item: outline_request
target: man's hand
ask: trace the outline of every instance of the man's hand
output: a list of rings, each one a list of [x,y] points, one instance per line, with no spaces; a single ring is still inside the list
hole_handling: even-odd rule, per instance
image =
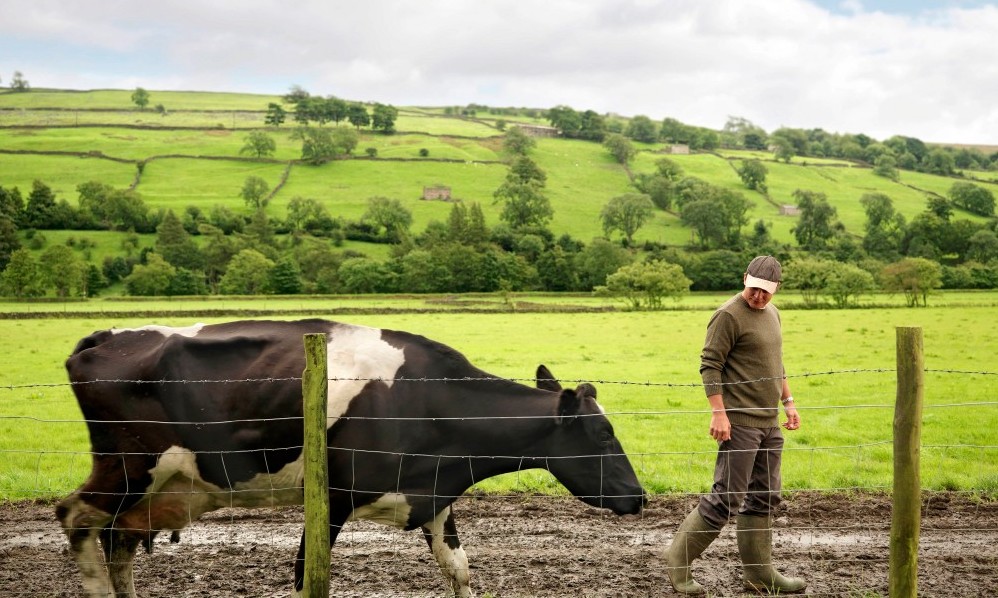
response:
[[[784,406],[784,410],[787,420],[781,425],[788,430],[795,430],[799,429],[801,424],[800,417],[793,403],[791,402]]]
[[[731,439],[731,425],[727,415],[721,394],[707,396],[712,411],[709,432],[714,439],[720,443]]]
[[[717,442],[723,442],[731,439],[731,425],[728,417],[724,409],[718,410],[712,410],[709,433]]]

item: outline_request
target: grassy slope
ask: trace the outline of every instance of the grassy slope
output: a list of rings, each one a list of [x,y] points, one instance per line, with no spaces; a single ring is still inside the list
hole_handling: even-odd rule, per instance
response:
[[[493,204],[492,194],[506,172],[502,164],[482,164],[503,161],[500,132],[493,126],[499,117],[490,114],[473,119],[445,116],[441,108],[401,108],[395,136],[362,133],[355,155],[366,156],[366,148],[376,148],[379,160],[340,161],[320,167],[295,166],[286,187],[274,197],[270,209],[279,218],[292,197],[310,197],[325,202],[333,213],[352,218],[360,216],[369,197],[384,196],[398,199],[414,211],[414,230],[419,233],[429,220],[445,218],[450,204],[418,201],[423,185],[450,184],[456,197],[481,203],[490,224],[498,223],[499,206]],[[166,154],[237,158],[246,134],[231,127],[260,127],[266,103],[279,100],[278,96],[184,92],[151,92],[151,104],[163,103],[170,111],[168,116],[134,110],[128,90],[80,92],[36,90],[26,94],[0,93],[0,112],[0,124],[28,124],[38,114],[50,119],[82,118],[119,125],[153,121],[158,126],[195,126],[202,130],[125,129],[118,126],[74,128],[0,129],[0,149],[23,150],[101,151],[104,155],[135,161]],[[955,179],[905,172],[898,184],[840,160],[794,159],[789,165],[767,160],[769,197],[745,189],[735,172],[741,158],[769,158],[767,153],[724,150],[719,156],[705,154],[668,156],[682,166],[687,174],[745,194],[754,203],[748,215],[751,223],[761,219],[770,224],[775,239],[792,244],[795,217],[779,216],[778,205],[794,203],[792,193],[799,188],[825,193],[849,232],[861,235],[865,218],[859,199],[867,192],[886,192],[908,219],[924,210],[926,193],[946,194]],[[551,225],[556,234],[569,233],[583,241],[602,234],[599,212],[611,197],[633,191],[626,172],[599,144],[559,139],[541,139],[531,156],[548,174],[547,192],[556,213]],[[154,160],[147,166],[138,189],[150,207],[181,209],[193,203],[206,210],[216,203],[242,209],[239,192],[246,176],[259,176],[276,186],[284,167],[279,164],[173,159]],[[135,171],[133,165],[92,158],[0,154],[0,185],[30,190],[33,179],[47,182],[60,197],[75,203],[77,184],[93,179],[121,187],[132,183]],[[675,215],[660,212],[636,234],[636,238],[679,245],[690,241],[690,232]],[[290,139],[292,124],[271,132],[277,143],[276,160],[285,161],[298,157],[298,143]],[[630,166],[631,173],[651,172],[663,146],[639,144],[641,151]],[[429,151],[429,159],[418,159],[421,148]],[[998,183],[983,183],[998,195]]]

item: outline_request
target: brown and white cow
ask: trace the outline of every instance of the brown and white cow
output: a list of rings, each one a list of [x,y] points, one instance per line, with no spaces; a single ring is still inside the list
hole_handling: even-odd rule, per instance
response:
[[[450,595],[471,596],[467,557],[458,540],[450,505],[475,483],[495,475],[530,468],[545,468],[583,502],[621,514],[639,513],[646,496],[589,383],[572,390],[562,389],[543,365],[538,370],[538,389],[490,376],[449,347],[417,335],[320,320],[246,321],[176,328],[156,326],[96,332],[80,341],[65,365],[90,433],[94,461],[88,481],[57,506],[57,516],[67,535],[87,596],[135,595],[131,561],[140,542],[148,545],[159,531],[181,529],[206,512],[223,507],[254,507],[302,504],[302,410],[303,334],[326,333],[328,342],[328,426],[331,544],[346,521],[365,518],[407,530],[421,528],[441,569]],[[295,592],[302,591],[304,537],[294,566]]]

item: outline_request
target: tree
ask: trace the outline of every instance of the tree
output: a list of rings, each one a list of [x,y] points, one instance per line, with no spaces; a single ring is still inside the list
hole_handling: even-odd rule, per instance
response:
[[[145,110],[149,103],[150,99],[149,93],[141,87],[137,87],[131,95],[132,102],[141,110]]]
[[[575,268],[579,278],[579,283],[582,290],[591,290],[598,286],[606,284],[607,277],[622,267],[632,262],[633,258],[629,252],[618,244],[613,243],[601,238],[597,238],[574,256]]]
[[[146,256],[146,263],[136,265],[128,276],[123,280],[128,294],[135,296],[153,296],[166,295],[177,272],[176,268],[167,262],[159,254],[149,252]]]
[[[404,207],[398,199],[392,199],[384,197],[373,197],[368,199],[367,209],[360,219],[374,225],[378,231],[380,236],[390,243],[397,243],[407,234],[412,223],[412,212]]]
[[[741,228],[748,223],[747,213],[752,204],[740,193],[712,185],[698,179],[686,178],[677,185],[681,212],[680,216],[682,221],[693,229],[698,239],[701,248],[720,247],[736,248],[741,246]]]
[[[724,218],[720,203],[715,197],[695,200],[684,205],[681,214],[681,221],[692,228],[699,241],[700,247],[705,249],[723,244],[724,233],[725,229]]]
[[[636,149],[628,138],[620,134],[612,133],[605,137],[603,144],[618,163],[625,164],[629,163],[636,153]]]
[[[452,290],[452,275],[448,268],[431,251],[423,249],[415,249],[402,257],[399,261],[399,289],[404,292],[419,293],[446,292]]]
[[[269,273],[269,288],[271,292],[282,295],[297,294],[301,292],[303,284],[301,272],[299,265],[295,259],[289,255],[285,255],[279,259]]]
[[[244,139],[244,145],[240,150],[240,154],[248,154],[259,158],[273,155],[276,150],[276,142],[271,136],[262,131],[251,131]]]
[[[757,159],[743,160],[737,171],[742,181],[748,189],[758,191],[764,194],[767,192],[766,178],[768,171],[763,163]]]
[[[869,193],[863,195],[859,200],[866,214],[865,236],[863,240],[863,247],[871,256],[881,259],[892,260],[897,258],[905,230],[905,220],[902,214],[895,211],[891,197],[881,193]]]
[[[899,180],[900,176],[897,166],[897,160],[892,156],[888,154],[883,154],[876,158],[873,171],[876,175],[884,177],[894,181]]]
[[[579,136],[579,132],[582,124],[582,119],[578,112],[568,106],[562,105],[553,107],[547,111],[547,118],[551,125],[559,129],[564,137],[575,138]]]
[[[506,152],[515,155],[527,155],[529,151],[536,146],[536,140],[532,137],[526,134],[520,126],[513,126],[506,129],[503,141],[503,147]]]
[[[21,248],[21,244],[18,235],[18,229],[14,221],[4,214],[0,213],[0,273],[6,268],[14,252]]]
[[[655,163],[656,170],[659,175],[673,182],[676,182],[682,179],[684,171],[682,167],[674,160],[667,158],[660,158]]]
[[[801,248],[811,251],[823,249],[828,246],[829,242],[841,227],[836,221],[837,209],[829,204],[825,193],[797,189],[792,193],[800,210],[800,215],[797,225],[793,227],[792,231]]]
[[[204,257],[195,242],[184,228],[180,220],[172,210],[168,210],[156,230],[156,241],[155,250],[166,261],[177,268],[185,268],[192,271],[201,270],[204,266]]]
[[[970,237],[969,242],[969,246],[967,254],[967,258],[983,264],[988,263],[994,260],[998,259],[998,234],[989,230],[979,230]]]
[[[579,289],[579,281],[574,262],[575,254],[570,253],[558,245],[554,245],[548,250],[543,252],[538,258],[535,265],[544,290],[558,292],[573,291]]]
[[[525,156],[518,156],[513,162],[505,180],[494,193],[495,200],[504,204],[499,218],[513,229],[533,227],[543,228],[553,216],[553,210],[548,199],[543,192],[547,175],[531,160]]]
[[[857,302],[860,295],[872,291],[876,285],[872,274],[853,264],[835,262],[827,278],[824,290],[831,298],[837,307],[844,308]]]
[[[81,215],[92,218],[103,227],[107,229],[125,231],[130,230],[146,232],[150,226],[148,220],[148,208],[136,191],[115,189],[109,185],[95,181],[90,181],[77,185],[78,199]]]
[[[644,143],[655,143],[658,138],[658,128],[655,122],[645,115],[637,115],[630,119],[625,130],[625,135],[633,140]]]
[[[50,187],[39,180],[35,180],[24,211],[23,221],[26,228],[47,229],[59,228],[57,219],[55,196]]]
[[[166,290],[165,294],[169,296],[190,296],[203,295],[207,293],[207,289],[203,273],[199,271],[195,272],[184,268],[177,268],[175,275],[171,278],[170,283]]]
[[[922,307],[927,305],[927,296],[935,290],[942,286],[942,270],[939,264],[924,258],[908,258],[885,266],[880,273],[882,287],[889,292],[903,292],[908,307],[918,307],[920,299]]]
[[[299,127],[292,135],[292,139],[302,141],[302,160],[312,164],[320,164],[336,158],[341,155],[345,155],[351,153],[359,141],[359,137],[355,131],[347,127],[339,126],[331,130],[323,128],[311,127]]]
[[[54,287],[58,297],[68,297],[73,289],[80,289],[84,286],[85,265],[67,245],[51,245],[43,251],[40,260],[42,277],[47,287]]]
[[[286,223],[292,232],[298,232],[307,231],[313,234],[322,233],[328,233],[334,228],[334,222],[327,209],[319,201],[309,198],[304,198],[296,196],[290,200],[288,206]]]
[[[30,85],[23,75],[20,71],[15,71],[11,79],[9,86],[12,91],[19,92],[25,92],[30,91]]]
[[[397,275],[388,268],[386,264],[366,257],[347,258],[340,266],[338,274],[341,283],[345,291],[349,293],[374,293],[391,292],[396,289]]]
[[[291,86],[288,93],[281,97],[285,103],[296,105],[303,100],[311,97],[309,92],[297,84]]]
[[[225,294],[255,295],[263,293],[268,290],[271,269],[274,267],[274,262],[255,249],[244,249],[233,257],[220,281],[220,291]]]
[[[634,185],[638,191],[645,195],[647,195],[656,207],[663,210],[670,210],[674,201],[675,187],[674,182],[668,178],[658,174],[640,173],[634,177]]]
[[[787,263],[783,277],[786,281],[786,287],[800,292],[805,305],[813,307],[817,305],[819,296],[826,287],[834,262],[809,257],[799,258]]]
[[[265,180],[257,176],[250,176],[245,179],[240,194],[247,206],[255,210],[258,210],[266,206],[268,200],[267,195],[269,191],[269,186]]]
[[[600,215],[604,232],[608,237],[612,231],[618,231],[622,233],[628,245],[633,245],[633,234],[649,220],[654,216],[654,205],[648,195],[633,193],[629,193],[611,199],[603,208]]]
[[[0,274],[0,291],[3,295],[17,298],[36,297],[44,294],[44,283],[39,266],[29,249],[18,249],[11,254],[9,262]]]
[[[955,174],[955,159],[951,153],[941,148],[937,148],[930,151],[921,161],[920,168],[926,172],[944,176],[949,176]]]
[[[21,195],[20,189],[16,187],[7,189],[0,185],[0,217],[6,216],[15,224],[20,225],[23,219],[24,201]]]
[[[954,182],[949,191],[949,196],[955,206],[962,208],[972,213],[987,217],[992,217],[995,213],[995,199],[993,193],[988,189],[973,183],[965,182]]]
[[[358,128],[370,125],[370,117],[365,106],[360,103],[352,103],[348,106],[347,113],[347,119],[354,127]]]
[[[283,107],[279,104],[275,103],[269,103],[266,113],[264,121],[267,126],[278,127],[286,121],[287,114]]]
[[[377,103],[375,103],[373,107],[371,122],[372,129],[382,132],[386,134],[390,134],[395,132],[395,122],[398,116],[398,110],[394,106]]]
[[[679,265],[661,261],[652,261],[625,266],[607,277],[605,286],[597,287],[596,294],[622,297],[634,309],[660,309],[664,298],[672,298],[676,300],[688,292],[692,282],[687,278]]]

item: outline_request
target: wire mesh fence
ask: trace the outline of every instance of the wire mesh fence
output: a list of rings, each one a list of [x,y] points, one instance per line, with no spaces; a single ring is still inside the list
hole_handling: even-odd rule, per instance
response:
[[[708,443],[673,442],[668,430],[700,426],[702,434],[708,410],[681,405],[652,409],[609,409],[606,414],[616,427],[636,472],[651,497],[641,514],[620,517],[574,500],[548,473],[524,470],[479,483],[454,505],[458,533],[469,556],[473,588],[481,594],[497,596],[582,596],[669,595],[663,554],[684,514],[693,506],[709,482],[717,450]],[[809,596],[887,596],[888,546],[891,526],[890,471],[892,401],[835,404],[831,401],[798,406],[805,419],[875,417],[881,425],[846,442],[822,443],[820,437],[788,442],[784,452],[784,501],[774,519],[775,560],[789,573],[809,578]],[[0,416],[0,427],[32,442],[1,450],[3,497],[0,538],[0,593],[13,596],[80,595],[79,575],[67,552],[67,540],[54,516],[52,500],[76,488],[90,472],[93,459],[82,418],[45,417],[47,403],[67,401],[69,382],[0,386],[0,392],[34,393],[35,414]],[[296,505],[273,508],[224,508],[207,513],[181,530],[178,543],[166,532],[147,543],[152,555],[136,558],[135,576],[142,595],[287,595],[303,523],[302,509]],[[920,594],[930,596],[987,595],[998,590],[993,574],[998,564],[991,548],[998,539],[998,511],[993,500],[998,483],[998,450],[989,431],[960,430],[956,442],[923,442],[923,474],[933,488],[923,497],[919,568]],[[408,533],[362,520],[346,523],[332,551],[332,596],[431,596],[446,593],[435,561],[420,533]],[[714,596],[740,595],[740,565],[733,529],[727,529],[693,569]],[[998,402],[936,397],[925,405],[925,422],[946,422],[948,411],[976,409],[982,422],[994,421]],[[497,427],[526,416],[413,418],[346,415],[344,419],[430,424],[486,423]],[[223,434],[240,425],[269,421],[297,422],[300,415],[274,418],[230,418],[211,421],[142,421],[153,425],[197,426]],[[692,397],[702,396],[699,383],[610,380],[562,380],[568,383],[667,389]],[[895,373],[891,368],[812,372],[790,378],[848,377],[860,384]],[[401,463],[411,458],[470,460],[482,455],[383,450]],[[161,380],[142,384],[298,383],[296,378],[240,380]],[[925,370],[931,376],[972,376],[992,386],[996,371]],[[270,493],[295,492],[301,486],[287,481],[269,486]],[[457,379],[394,379],[403,384],[454,383]],[[220,450],[211,452],[223,465],[246,456]],[[969,482],[951,465],[971,462],[975,480]],[[300,451],[298,443],[275,445],[268,450]],[[244,503],[238,489],[225,495],[231,504]],[[373,449],[330,447],[354,455]],[[172,487],[166,492],[182,496],[193,491]],[[436,483],[429,482],[425,496],[436,496]],[[38,449],[49,440],[65,449]],[[383,474],[401,477],[403,467]],[[498,451],[488,457],[515,458]]]

